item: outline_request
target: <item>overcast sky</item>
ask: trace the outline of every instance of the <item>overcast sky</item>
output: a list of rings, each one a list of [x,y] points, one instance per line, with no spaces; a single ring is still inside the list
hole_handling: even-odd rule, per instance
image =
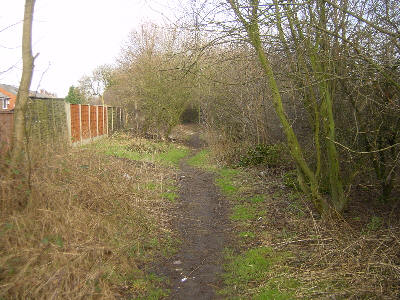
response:
[[[65,97],[71,85],[76,85],[78,80],[85,74],[89,75],[96,66],[108,63],[113,63],[119,54],[122,43],[127,37],[129,32],[138,28],[140,24],[151,21],[163,25],[166,19],[163,15],[171,19],[174,12],[169,11],[175,1],[167,0],[37,0],[35,9],[33,31],[33,54],[39,53],[35,66],[34,75],[31,90],[44,89],[50,92],[55,92],[60,97]],[[22,64],[21,53],[22,23],[24,8],[24,0],[0,0],[0,83],[18,86],[21,74]]]

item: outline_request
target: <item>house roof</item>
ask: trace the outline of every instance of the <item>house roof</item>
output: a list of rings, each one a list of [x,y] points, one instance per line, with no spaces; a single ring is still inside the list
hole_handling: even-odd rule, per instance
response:
[[[0,84],[0,88],[1,88],[6,91],[12,94],[16,95],[18,91],[18,88],[15,87],[10,85],[4,84]]]
[[[18,88],[14,86],[5,84],[0,84],[0,88],[12,94],[17,95],[18,91]],[[29,94],[30,97],[39,98],[56,98],[46,94],[42,94],[38,92],[34,91],[30,91]],[[1,91],[0,93],[0,98],[1,96]]]
[[[0,98],[10,98],[8,96],[4,94],[0,91]]]

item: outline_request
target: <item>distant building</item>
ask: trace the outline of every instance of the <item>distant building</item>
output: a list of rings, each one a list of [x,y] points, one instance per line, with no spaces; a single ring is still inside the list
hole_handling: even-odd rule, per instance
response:
[[[7,110],[5,111],[12,110],[13,110],[15,106],[16,97],[18,90],[19,89],[13,86],[4,84],[0,84],[0,103],[1,107],[0,107],[2,111]]]
[[[14,86],[5,84],[0,84],[0,111],[10,111],[14,109],[15,108],[15,104],[18,91],[18,88]],[[29,95],[31,98],[46,99],[52,98],[56,98],[55,96],[49,93],[42,93],[31,91],[30,91]]]

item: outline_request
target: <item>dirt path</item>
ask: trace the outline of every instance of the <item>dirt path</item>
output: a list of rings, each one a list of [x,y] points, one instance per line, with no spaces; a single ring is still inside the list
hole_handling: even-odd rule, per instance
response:
[[[214,183],[214,176],[210,173],[187,165],[187,157],[180,165],[181,172],[180,177],[180,190],[175,222],[175,226],[180,233],[183,241],[182,247],[178,253],[161,267],[161,274],[168,277],[171,285],[170,299],[217,299],[215,288],[220,284],[218,275],[222,270],[222,252],[227,240],[227,217],[225,200],[220,196]],[[190,140],[191,148],[199,148],[202,144],[198,136],[194,135]],[[198,151],[193,149],[192,156]]]

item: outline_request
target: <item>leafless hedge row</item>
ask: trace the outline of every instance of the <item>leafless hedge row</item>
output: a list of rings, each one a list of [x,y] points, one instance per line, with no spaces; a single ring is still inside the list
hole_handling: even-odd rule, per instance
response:
[[[141,31],[133,32],[122,51],[116,67],[108,81],[107,93],[124,103],[133,127],[142,132],[154,131],[166,137],[173,126],[178,123],[185,109],[191,109],[208,128],[217,133],[218,142],[236,149],[253,145],[286,142],[297,170],[301,188],[309,195],[321,212],[332,206],[339,211],[346,207],[351,190],[361,184],[386,202],[398,191],[400,148],[400,74],[398,69],[400,61],[400,4],[394,0],[379,1],[369,0],[314,0],[303,2],[295,0],[282,1],[236,0],[218,1],[191,2],[177,25],[165,29],[152,24],[143,25]]]

